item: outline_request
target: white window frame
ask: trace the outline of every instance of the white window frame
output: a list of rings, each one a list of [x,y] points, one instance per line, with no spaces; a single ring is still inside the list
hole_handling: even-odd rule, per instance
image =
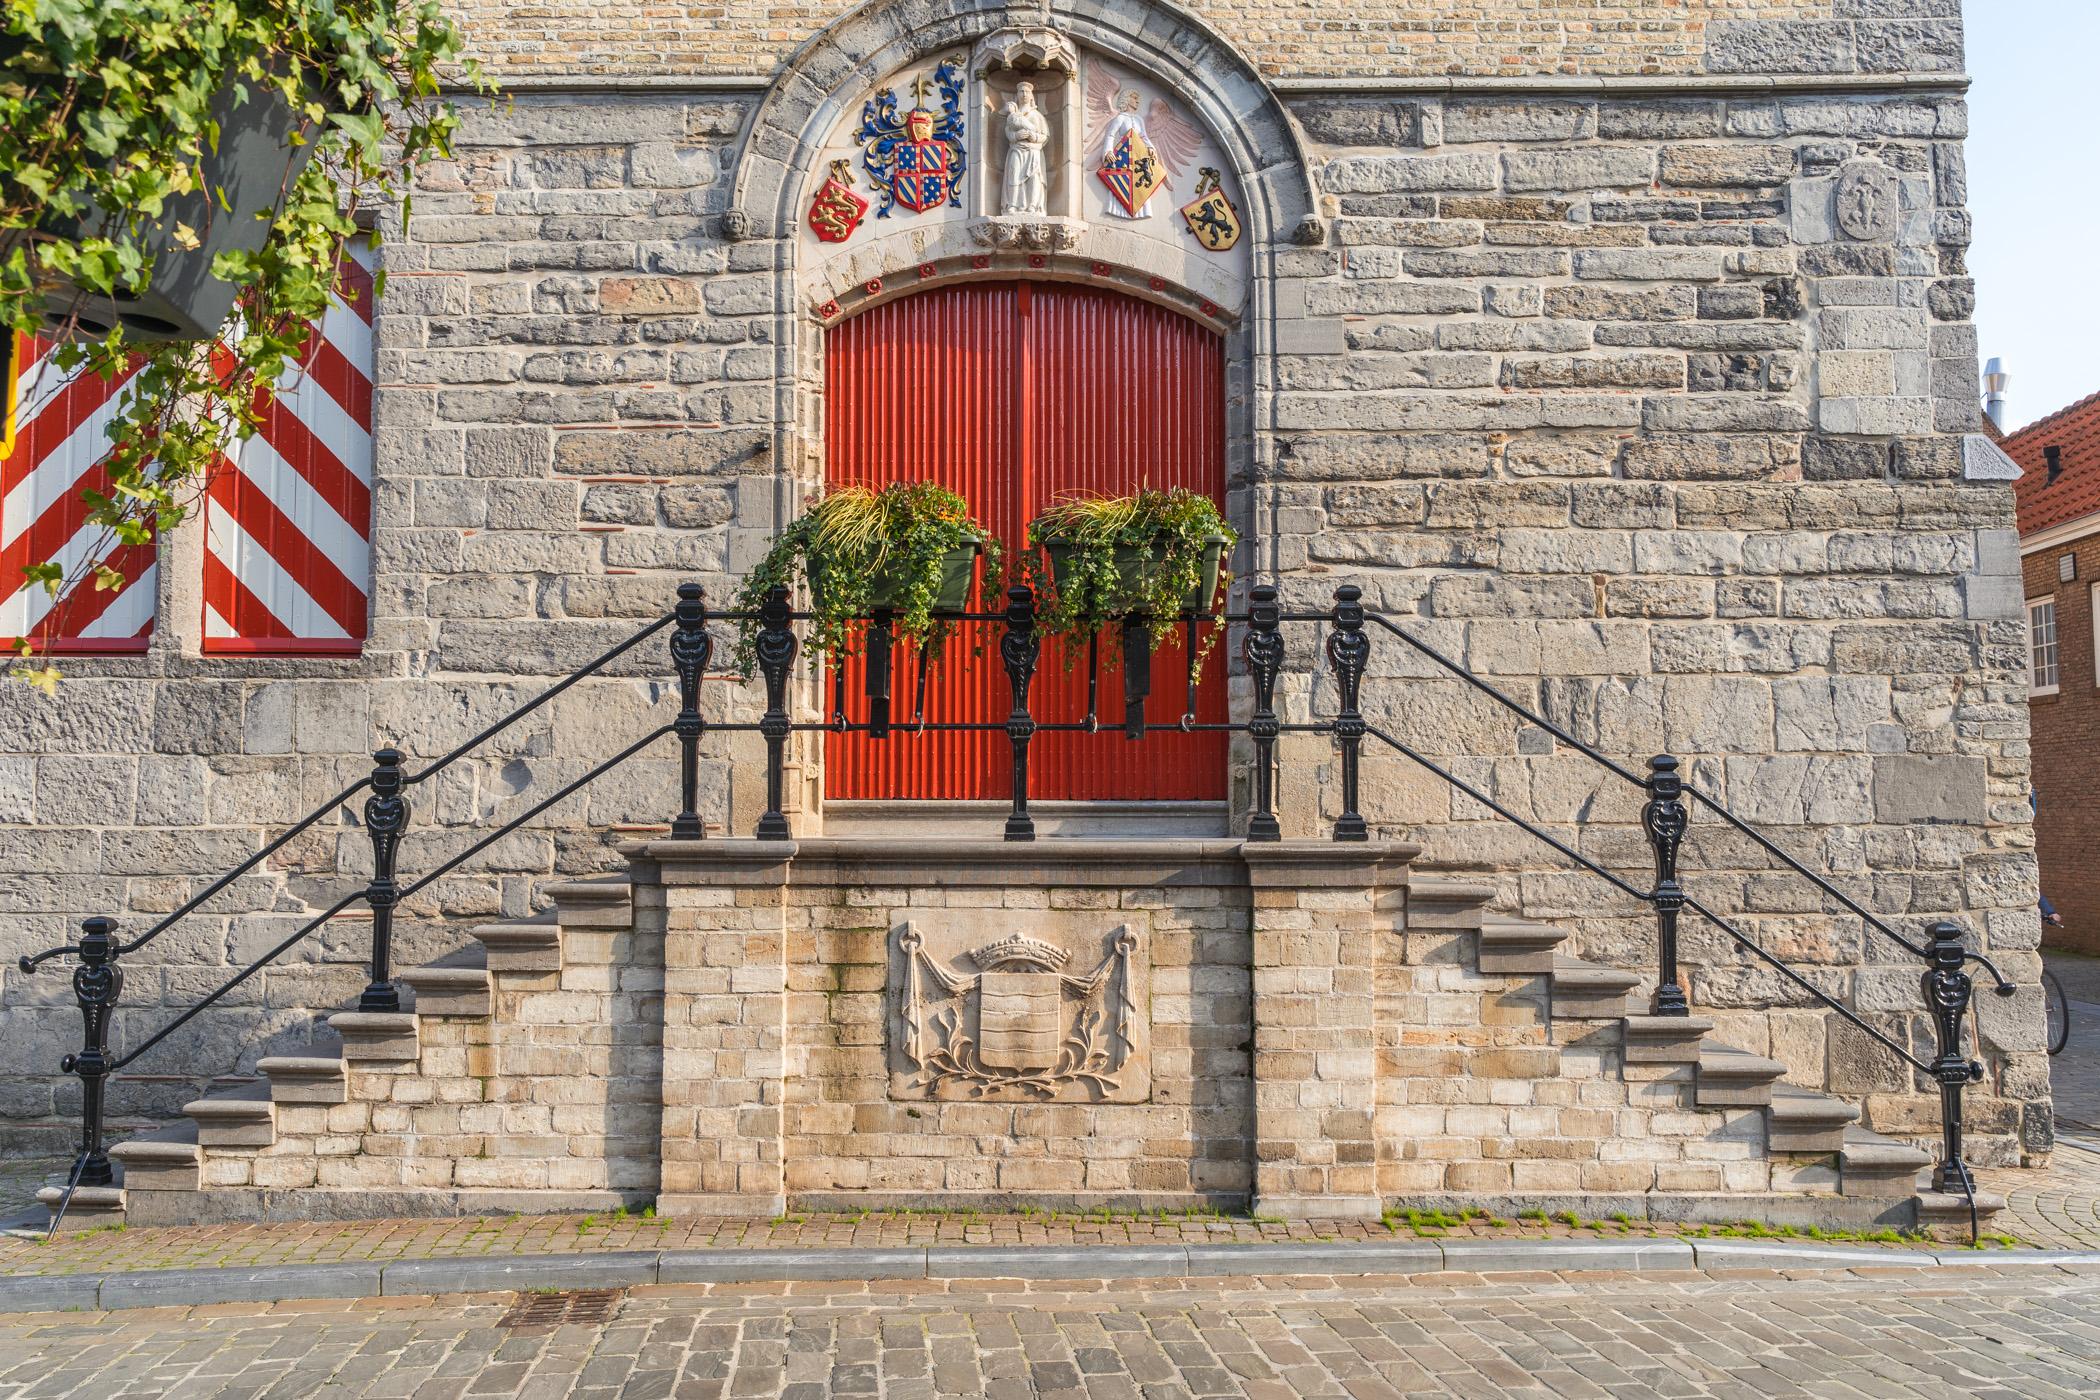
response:
[[[2030,695],[2056,695],[2060,689],[2061,666],[2061,645],[2056,596],[2052,594],[2027,600]],[[2046,610],[2046,641],[2038,640],[2044,623],[2041,614]],[[2049,678],[2045,684],[2040,679],[2045,673]]]
[[[2092,648],[2096,686],[2100,686],[2100,581],[2094,581],[2089,586],[2089,603],[2088,624],[2089,630],[2092,634]]]

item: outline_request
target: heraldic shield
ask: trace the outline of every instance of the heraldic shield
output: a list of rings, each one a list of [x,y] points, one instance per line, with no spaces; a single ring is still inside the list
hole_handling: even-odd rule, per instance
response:
[[[849,160],[840,159],[830,162],[830,175],[813,200],[808,215],[809,226],[821,242],[844,242],[859,225],[868,207],[867,202],[852,191],[853,178]]]
[[[960,184],[967,166],[965,118],[961,106],[963,75],[952,60],[938,65],[930,79],[923,74],[912,83],[918,105],[900,114],[894,89],[884,88],[863,106],[862,122],[855,137],[863,149],[863,164],[881,197],[875,217],[886,218],[897,204],[919,213],[947,204],[961,206]],[[942,102],[939,111],[929,110],[924,103],[937,91]]]
[[[1191,233],[1208,252],[1224,252],[1234,247],[1241,237],[1242,226],[1238,212],[1221,189],[1217,170],[1206,166],[1200,170],[1197,197],[1180,209]]]
[[[1166,172],[1153,148],[1138,129],[1125,131],[1103,155],[1097,174],[1115,200],[1133,217],[1138,216],[1154,193],[1166,182]]]
[[[953,947],[962,940],[906,923],[895,940],[891,1097],[947,1101],[1062,1102],[1142,1102],[1149,1098],[1149,963],[1136,932],[1120,927],[1104,941],[1089,971],[1069,948],[1017,932],[945,958],[928,949],[928,934]]]

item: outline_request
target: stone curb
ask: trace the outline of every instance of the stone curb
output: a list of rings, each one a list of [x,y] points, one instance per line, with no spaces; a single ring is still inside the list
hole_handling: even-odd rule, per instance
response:
[[[2100,1251],[1993,1252],[1872,1250],[1751,1240],[1424,1240],[1325,1245],[1312,1243],[1046,1247],[938,1246],[808,1249],[739,1248],[448,1258],[47,1275],[0,1275],[0,1313],[72,1311],[544,1289],[623,1288],[654,1284],[953,1279],[1074,1280],[1078,1279],[1221,1278],[1274,1275],[1412,1274],[1610,1270],[1646,1274],[1735,1269],[1790,1270],[2100,1267]]]

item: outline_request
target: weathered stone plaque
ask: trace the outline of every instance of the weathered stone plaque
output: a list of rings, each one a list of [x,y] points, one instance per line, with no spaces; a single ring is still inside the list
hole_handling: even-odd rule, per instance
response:
[[[948,1101],[1130,1103],[1149,1099],[1149,953],[1140,934],[1124,925],[1093,933],[1035,928],[997,933],[975,919],[948,926],[913,920],[893,934],[891,1017],[891,1098]]]

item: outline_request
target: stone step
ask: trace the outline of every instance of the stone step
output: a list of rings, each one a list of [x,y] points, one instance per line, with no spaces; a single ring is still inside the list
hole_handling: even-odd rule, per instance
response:
[[[477,926],[470,932],[485,948],[485,966],[490,973],[536,973],[559,972],[562,966],[561,925],[551,916],[523,921],[498,921]]]
[[[198,1140],[199,1126],[193,1119],[157,1133],[119,1143],[110,1149],[111,1159],[120,1164],[122,1184],[127,1191],[193,1191],[198,1189],[202,1154]]]
[[[1639,975],[1590,963],[1565,955],[1555,954],[1551,982],[1551,1004],[1553,1017],[1579,1019],[1624,1019],[1628,996],[1641,980]]]
[[[419,1016],[448,1017],[488,1017],[492,1009],[490,974],[485,966],[449,966],[432,964],[401,973],[400,980],[415,991],[414,1012]]]
[[[564,928],[589,929],[625,929],[631,926],[632,885],[625,873],[602,877],[554,883],[541,887],[541,891],[553,902],[558,923]]]
[[[1710,1040],[1701,1045],[1697,1065],[1696,1103],[1702,1107],[1768,1106],[1773,1099],[1773,1085],[1785,1072],[1785,1066],[1780,1062]]]
[[[1840,1195],[1855,1197],[1894,1198],[1910,1197],[1918,1193],[1921,1173],[1931,1164],[1927,1155],[1915,1148],[1856,1126],[1846,1129],[1840,1153]]]
[[[1479,929],[1487,917],[1483,910],[1496,891],[1492,885],[1410,871],[1407,879],[1406,926],[1409,931]]]
[[[1706,1036],[1715,1028],[1711,1018],[1695,1016],[1660,1016],[1635,1014],[1623,1018],[1623,1058],[1627,1065],[1698,1065]]]
[[[1858,1107],[1836,1098],[1781,1082],[1773,1085],[1768,1114],[1768,1149],[1776,1153],[1828,1153],[1842,1149],[1846,1128],[1860,1116]]]
[[[125,1189],[120,1186],[76,1186],[61,1227],[63,1231],[85,1230],[122,1224],[125,1217]],[[61,1184],[43,1187],[36,1193],[37,1202],[54,1213],[65,1194]]]
[[[275,1115],[268,1082],[259,1083],[230,1094],[205,1098],[184,1105],[182,1112],[197,1124],[197,1145],[205,1149],[260,1148],[269,1146],[275,1142]]]
[[[271,1056],[257,1060],[257,1068],[268,1078],[271,1099],[277,1103],[338,1104],[347,1101],[347,1074],[344,1058],[338,1056]]]
[[[1966,1227],[1970,1221],[1970,1203],[1964,1194],[1926,1190],[1917,1192],[1920,1225]],[[2006,1198],[1978,1189],[1975,1194],[1975,1216],[1979,1223],[1988,1222],[1992,1215],[2006,1207]]]
[[[1553,926],[1501,916],[1489,916],[1480,926],[1478,937],[1479,970],[1485,974],[1525,975],[1553,973],[1556,969],[1556,948],[1568,936],[1565,930]]]
[[[343,1060],[350,1063],[377,1063],[412,1064],[417,1059],[420,1046],[416,1016],[411,1013],[354,1012],[336,1013],[328,1018],[328,1024],[343,1041]]]

